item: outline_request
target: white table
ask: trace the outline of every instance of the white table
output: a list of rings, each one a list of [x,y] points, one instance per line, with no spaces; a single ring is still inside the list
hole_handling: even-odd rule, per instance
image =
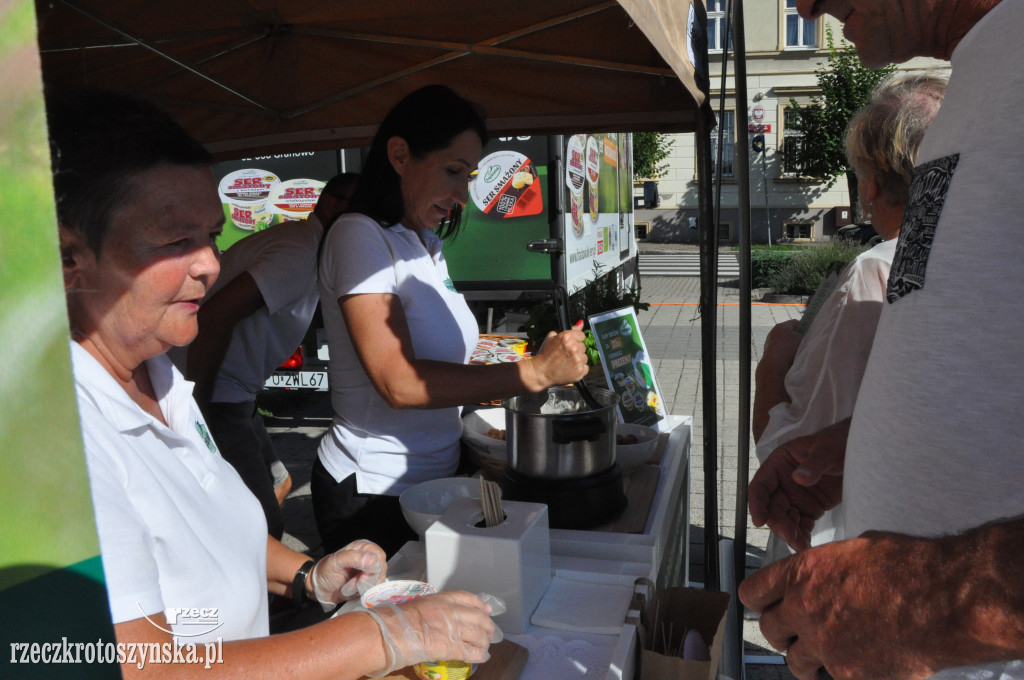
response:
[[[645,576],[661,588],[687,584],[689,509],[689,465],[691,417],[670,416],[670,433],[659,463],[660,475],[644,531],[638,534],[577,530],[550,529],[551,566],[558,574],[560,570],[606,576],[626,583]],[[636,628],[625,622],[627,611],[622,611],[623,626],[618,635],[584,633],[530,625],[524,633],[506,637],[530,649],[531,656],[520,680],[619,680],[633,678],[637,648]],[[389,562],[389,579],[422,579],[426,571],[424,544],[414,541],[406,544]]]

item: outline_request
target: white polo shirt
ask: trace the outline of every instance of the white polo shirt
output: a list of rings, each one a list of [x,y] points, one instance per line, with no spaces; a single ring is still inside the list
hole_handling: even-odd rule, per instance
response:
[[[267,525],[259,503],[227,462],[219,455],[191,395],[192,387],[163,355],[147,360],[150,378],[169,429],[140,408],[85,348],[70,342],[89,476],[113,623],[117,624],[165,611],[173,633],[186,641],[231,640],[265,636],[269,633],[266,570]],[[203,622],[186,615],[175,616],[175,609],[215,609],[217,613]]]
[[[769,411],[769,421],[756,446],[756,454],[761,462],[780,446],[796,438],[812,434],[853,414],[864,370],[871,352],[875,331],[884,302],[887,281],[896,245],[895,239],[882,243],[859,255],[844,269],[835,291],[828,297],[802,339],[791,366],[784,378],[785,389],[792,401],[779,403]],[[827,512],[815,522],[811,543],[817,546],[843,537],[837,509]]]
[[[321,257],[320,288],[323,315],[330,349],[330,380],[334,418],[330,434],[321,440],[318,457],[338,482],[355,473],[359,492],[395,495],[417,482],[452,475],[457,467],[462,426],[459,408],[429,409],[392,409],[377,392],[358,359],[338,303],[340,297],[351,294],[393,294],[399,297],[406,317],[416,358],[466,364],[478,340],[478,325],[463,296],[454,290],[442,252],[442,241],[429,229],[417,233],[400,225],[384,228],[366,215],[351,213],[343,215],[328,234]]]

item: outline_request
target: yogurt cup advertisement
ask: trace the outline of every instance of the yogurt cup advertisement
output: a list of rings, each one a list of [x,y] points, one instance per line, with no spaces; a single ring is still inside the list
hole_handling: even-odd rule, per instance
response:
[[[588,317],[609,387],[621,398],[617,407],[620,421],[645,425],[663,431],[667,430],[665,408],[655,375],[652,360],[642,337],[634,308],[628,307]]]
[[[526,243],[551,237],[549,194],[553,179],[549,174],[548,138],[544,136],[493,137],[484,148],[476,173],[468,187],[469,198],[463,211],[463,228],[456,239],[445,239],[443,251],[447,261],[449,274],[456,285],[466,282],[506,282],[550,279],[553,274],[551,258],[526,250]]]
[[[536,215],[541,213],[543,207],[542,194],[537,171],[531,159],[515,150],[503,149],[490,154],[481,160],[478,165],[478,171],[469,187],[471,199],[480,212],[493,218],[506,219]]]
[[[631,207],[631,200],[622,200],[623,194],[632,188],[632,177],[627,175],[629,163],[623,159],[623,154],[628,152],[628,135],[598,133],[573,135],[567,139],[564,155],[565,161],[566,212],[565,217],[566,288],[572,294],[594,279],[595,263],[608,272],[630,256],[629,232],[632,212],[623,213],[622,209]]]
[[[315,206],[325,182],[338,172],[338,152],[299,152],[227,161],[216,164],[214,170],[225,215],[224,230],[217,242],[220,249],[225,250],[236,242],[252,234],[284,221],[305,219]]]

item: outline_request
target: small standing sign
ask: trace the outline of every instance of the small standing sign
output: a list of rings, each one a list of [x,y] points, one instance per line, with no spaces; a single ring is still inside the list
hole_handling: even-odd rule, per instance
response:
[[[588,317],[590,325],[602,361],[604,373],[610,387],[619,396],[618,413],[620,422],[635,423],[650,426],[662,431],[667,430],[663,400],[658,387],[650,357],[642,337],[634,308],[627,307]]]

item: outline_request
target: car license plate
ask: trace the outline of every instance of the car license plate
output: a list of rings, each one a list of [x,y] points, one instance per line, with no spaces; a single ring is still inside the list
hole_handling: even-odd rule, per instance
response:
[[[299,389],[309,389],[321,391],[327,391],[327,373],[314,371],[299,371],[291,372],[277,371],[265,381],[265,387],[272,388]]]

